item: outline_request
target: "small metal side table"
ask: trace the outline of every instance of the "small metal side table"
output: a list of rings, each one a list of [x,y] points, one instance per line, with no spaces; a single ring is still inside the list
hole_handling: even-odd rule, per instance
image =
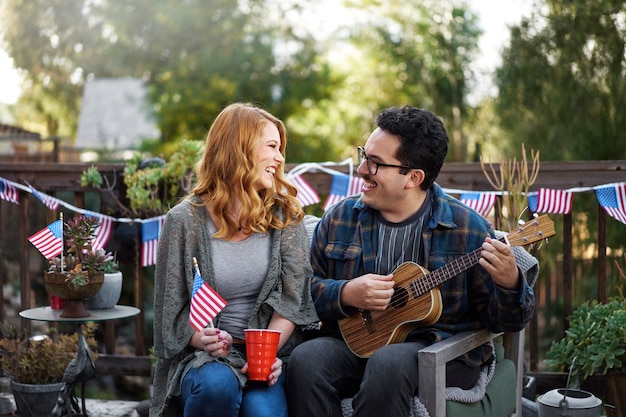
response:
[[[91,316],[80,318],[70,318],[60,317],[64,310],[54,310],[47,306],[29,309],[19,312],[20,317],[28,320],[50,322],[77,323],[78,349],[76,356],[69,364],[63,376],[65,387],[61,395],[61,401],[58,416],[88,416],[85,407],[85,382],[95,376],[95,364],[88,345],[81,331],[81,324],[88,322],[101,322],[126,318],[135,316],[141,312],[138,308],[129,306],[117,305],[113,308],[100,310],[89,310]],[[81,404],[79,405],[74,393],[75,386],[81,383]]]

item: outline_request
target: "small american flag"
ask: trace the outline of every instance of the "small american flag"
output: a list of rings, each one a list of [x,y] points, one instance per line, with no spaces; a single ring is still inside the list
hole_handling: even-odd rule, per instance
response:
[[[461,194],[460,198],[461,202],[478,212],[481,216],[486,217],[488,216],[490,212],[496,201],[496,194],[487,192],[481,192],[479,193],[465,193]]]
[[[165,217],[166,216],[159,216],[142,223],[142,267],[153,265],[156,263],[157,252],[158,248],[158,242],[161,230]]]
[[[619,183],[613,185],[601,187],[595,189],[597,198],[599,203],[610,216],[623,223],[626,224],[626,183]]]
[[[195,273],[194,278],[194,282],[191,300],[189,320],[191,325],[196,331],[200,331],[209,325],[212,325],[212,321],[227,304],[227,303],[212,287],[205,282],[200,273],[197,263],[194,258]]]
[[[46,259],[50,259],[61,254],[63,249],[63,241],[62,222],[61,220],[57,220],[43,229],[28,238],[28,239],[42,254]]]
[[[532,212],[537,213],[568,214],[572,212],[573,198],[573,193],[570,191],[557,190],[544,188],[539,188],[538,192],[528,194],[528,202],[529,208]]]
[[[18,192],[16,188],[8,181],[0,177],[0,198],[13,203],[19,204],[18,199]]]
[[[48,208],[51,210],[57,210],[60,204],[60,200],[38,191],[27,182],[27,186],[28,185],[33,195],[39,200]]]
[[[297,198],[300,203],[303,207],[310,205],[315,204],[321,201],[321,200],[318,194],[304,178],[299,174],[293,176],[291,180],[294,184],[297,190]]]

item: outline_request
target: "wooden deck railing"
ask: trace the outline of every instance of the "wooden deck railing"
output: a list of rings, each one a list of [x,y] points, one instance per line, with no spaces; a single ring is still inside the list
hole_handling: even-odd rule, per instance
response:
[[[41,209],[40,205],[28,192],[20,191],[20,202],[19,206],[0,199],[0,255],[3,261],[0,265],[0,295],[8,279],[5,261],[18,261],[20,297],[21,309],[35,307],[30,291],[33,275],[30,266],[32,261],[27,237],[57,219],[57,213]],[[0,164],[0,177],[22,184],[29,183],[36,189],[51,195],[71,195],[69,203],[77,207],[85,207],[86,196],[95,190],[82,188],[78,180],[82,172],[92,164],[76,163],[4,163]],[[531,189],[542,187],[564,190],[580,187],[584,188],[617,182],[626,182],[626,161],[577,161],[573,162],[543,162],[537,180]],[[141,309],[142,313],[135,320],[135,356],[116,356],[114,323],[106,324],[106,342],[107,354],[100,356],[98,369],[99,373],[116,373],[140,375],[149,375],[150,365],[147,349],[152,342],[145,340],[144,328],[145,320],[144,310],[145,294],[143,272],[138,259],[135,255],[133,283],[133,304]],[[444,165],[437,182],[446,189],[488,191],[492,190],[479,165],[474,163],[449,163]],[[572,214],[563,215],[563,230],[556,230],[563,235],[562,270],[558,275],[563,281],[556,283],[563,301],[563,322],[572,310],[573,291],[572,246]],[[606,285],[607,272],[606,215],[598,205],[599,226],[596,232],[598,268],[597,272],[598,300],[607,300]],[[316,172],[308,171],[302,175],[321,195],[327,194],[330,187],[331,177],[322,171]],[[530,370],[537,370],[538,313],[530,327]],[[102,174],[113,177],[123,172],[123,164],[96,164]],[[5,322],[5,308],[3,304],[0,308],[0,321]],[[346,166],[337,165],[334,169],[345,172]],[[31,325],[27,320],[22,325],[29,330]],[[538,293],[548,293],[549,289],[538,289]],[[15,240],[8,241],[8,236]],[[548,286],[555,284],[548,282]]]

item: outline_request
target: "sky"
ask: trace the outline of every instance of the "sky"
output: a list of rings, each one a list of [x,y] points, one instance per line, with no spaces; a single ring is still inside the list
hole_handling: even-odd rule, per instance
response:
[[[479,42],[481,54],[474,67],[475,72],[478,79],[478,85],[471,97],[478,99],[485,95],[494,95],[495,91],[491,81],[492,74],[500,62],[499,57],[501,48],[508,42],[508,32],[507,25],[517,24],[523,15],[528,15],[532,4],[532,0],[467,0],[471,8],[478,13],[481,26],[485,32]],[[13,66],[12,61],[5,51],[0,49],[0,103],[14,104],[19,95],[20,76]]]

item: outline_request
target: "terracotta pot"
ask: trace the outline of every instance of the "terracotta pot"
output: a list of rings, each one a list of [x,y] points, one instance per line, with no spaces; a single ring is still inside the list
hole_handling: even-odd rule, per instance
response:
[[[71,318],[81,318],[90,316],[90,314],[85,308],[83,300],[93,295],[99,291],[103,284],[104,280],[104,272],[96,272],[89,275],[89,279],[86,285],[78,287],[72,286],[65,282],[68,274],[53,272],[44,272],[44,281],[46,290],[50,293],[67,300],[67,306],[60,317]]]

